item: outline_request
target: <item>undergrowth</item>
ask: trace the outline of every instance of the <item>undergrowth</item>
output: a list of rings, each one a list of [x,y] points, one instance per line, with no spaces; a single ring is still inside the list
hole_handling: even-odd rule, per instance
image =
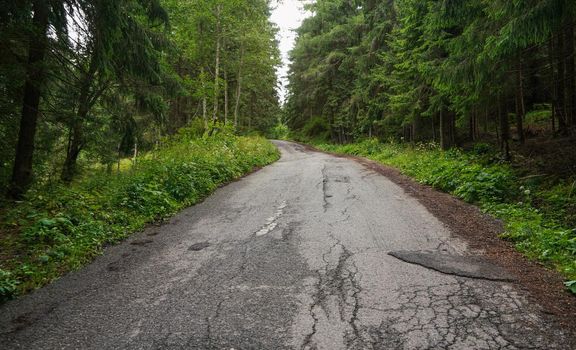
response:
[[[576,192],[574,182],[565,180],[551,182],[535,177],[519,178],[511,165],[498,159],[497,154],[487,145],[480,144],[475,146],[474,150],[466,152],[457,149],[442,151],[434,144],[423,144],[415,146],[392,143],[380,143],[375,138],[358,143],[345,145],[317,144],[318,148],[327,151],[362,156],[398,168],[403,173],[423,183],[452,194],[470,203],[478,205],[481,209],[505,222],[505,230],[502,237],[515,243],[517,248],[530,258],[537,259],[558,269],[568,280],[565,285],[576,294],[576,216]]]
[[[225,131],[211,137],[196,137],[193,130],[182,129],[178,135],[168,140],[162,148],[145,157],[130,171],[108,174],[103,170],[80,180],[69,186],[58,184],[31,189],[22,202],[4,204],[0,211],[0,302],[47,284],[67,271],[79,268],[101,252],[105,245],[119,241],[131,233],[143,228],[147,224],[169,216],[181,209],[198,202],[222,184],[237,178],[255,168],[271,163],[279,157],[278,151],[271,143],[261,137],[237,137]]]

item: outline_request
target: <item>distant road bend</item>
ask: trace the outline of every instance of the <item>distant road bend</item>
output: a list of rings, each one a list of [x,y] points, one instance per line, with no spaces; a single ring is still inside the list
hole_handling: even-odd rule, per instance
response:
[[[151,226],[121,244],[109,248],[89,266],[29,295],[0,307],[0,349],[385,349],[570,349],[571,337],[555,326],[539,308],[527,301],[527,296],[510,282],[513,277],[477,257],[421,205],[388,179],[352,160],[311,151],[293,143],[277,141],[283,157],[278,162],[220,189],[202,203],[183,211],[161,226]]]

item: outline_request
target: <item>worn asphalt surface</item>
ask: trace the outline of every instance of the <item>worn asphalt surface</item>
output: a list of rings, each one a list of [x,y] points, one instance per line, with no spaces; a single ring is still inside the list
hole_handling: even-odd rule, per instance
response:
[[[560,329],[514,285],[513,277],[475,256],[419,203],[386,178],[353,161],[307,150],[300,145],[277,141],[283,157],[278,162],[218,190],[202,203],[183,211],[161,226],[151,226],[121,244],[108,248],[104,254],[82,270],[69,274],[51,285],[0,307],[0,349],[391,349],[569,349],[569,336]]]

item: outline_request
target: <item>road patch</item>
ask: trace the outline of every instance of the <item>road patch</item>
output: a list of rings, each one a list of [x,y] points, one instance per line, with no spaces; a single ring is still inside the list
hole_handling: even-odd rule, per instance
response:
[[[464,277],[497,281],[507,281],[509,282],[517,280],[514,276],[501,267],[480,256],[473,256],[451,255],[417,251],[392,251],[387,254],[405,262],[422,266],[442,273]]]

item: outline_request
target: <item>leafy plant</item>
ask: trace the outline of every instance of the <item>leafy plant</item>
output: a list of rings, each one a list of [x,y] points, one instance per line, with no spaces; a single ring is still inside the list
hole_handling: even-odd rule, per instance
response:
[[[283,123],[279,122],[272,128],[271,133],[271,137],[275,139],[281,140],[285,140],[288,139],[289,131],[289,129],[287,125]]]
[[[576,280],[570,280],[572,281],[567,281],[566,280],[565,285],[568,289],[570,291],[575,294],[576,294]]]
[[[11,272],[0,269],[0,303],[10,299],[17,293],[17,287],[19,283],[18,279],[14,279]]]

